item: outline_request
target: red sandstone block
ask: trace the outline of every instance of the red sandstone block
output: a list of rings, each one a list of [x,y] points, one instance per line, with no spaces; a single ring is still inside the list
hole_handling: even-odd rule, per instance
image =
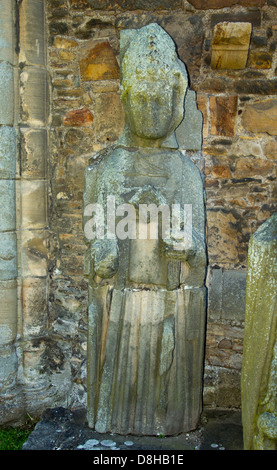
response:
[[[87,109],[89,108],[84,108],[80,109],[74,110],[68,112],[64,118],[64,125],[68,126],[77,127],[83,127],[90,126],[93,121],[93,117],[92,113]]]

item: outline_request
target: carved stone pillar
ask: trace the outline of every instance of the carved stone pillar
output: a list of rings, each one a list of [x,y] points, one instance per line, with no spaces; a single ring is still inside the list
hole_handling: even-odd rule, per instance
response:
[[[44,407],[49,395],[48,391],[49,383],[42,366],[42,357],[45,351],[46,324],[47,320],[48,272],[47,260],[48,240],[47,190],[47,152],[49,103],[48,78],[46,63],[45,2],[41,0],[0,0],[0,205],[1,209],[0,220],[0,393],[1,397],[0,422],[18,421],[25,411],[32,412]]]
[[[16,222],[16,180],[18,176],[17,157],[17,115],[16,111],[17,97],[17,59],[15,51],[16,39],[16,0],[0,1],[0,205],[1,209],[0,222],[0,393],[2,397],[0,411],[0,421],[9,421],[17,415],[20,407],[20,396],[18,392],[18,382],[17,378],[18,358],[16,351],[17,325],[17,245]]]
[[[47,67],[45,13],[46,3],[42,0],[25,0],[19,4],[19,39],[20,87],[20,114],[19,135],[21,147],[21,177],[19,185],[19,191],[21,196],[20,215],[18,226],[21,247],[20,258],[20,269],[22,285],[22,329],[23,345],[22,349],[23,361],[23,374],[24,394],[26,407],[30,412],[45,408],[49,395],[49,380],[42,362],[47,346],[46,338],[47,334],[48,288],[48,250],[49,246],[48,213],[47,156],[48,149],[49,103],[49,81]]]

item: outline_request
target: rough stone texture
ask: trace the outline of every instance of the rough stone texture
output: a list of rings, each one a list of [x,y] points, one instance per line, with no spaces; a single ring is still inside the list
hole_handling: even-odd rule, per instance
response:
[[[272,64],[272,54],[268,52],[262,51],[252,51],[249,55],[249,67],[251,67],[257,69],[270,69]]]
[[[1,2],[0,7],[0,53],[1,59],[8,62],[12,64],[14,63],[15,51],[14,52],[15,38],[13,32],[13,28],[10,28],[14,21],[14,15],[13,2],[9,1]]]
[[[210,100],[211,127],[211,134],[214,135],[233,137],[235,134],[236,129],[237,107],[237,96],[232,96],[226,97],[218,96],[216,97],[211,97]]]
[[[19,364],[17,350],[17,339],[18,301],[17,278],[18,272],[17,261],[16,208],[16,198],[15,179],[19,174],[17,163],[17,134],[15,129],[17,116],[16,109],[17,104],[16,67],[16,43],[15,24],[16,18],[14,1],[1,2],[0,9],[0,144],[0,203],[1,207],[0,226],[0,298],[1,302],[0,317],[0,387],[1,401],[0,421],[5,422],[13,417],[18,418],[22,412],[22,397],[18,385],[18,370]]]
[[[16,141],[17,137],[15,129],[12,127],[5,126],[1,126],[0,129],[0,178],[14,178],[16,174],[16,157],[17,143]]]
[[[48,121],[49,109],[49,100],[48,77],[47,71],[43,68],[28,66],[26,66],[21,73],[20,78],[22,87],[21,92],[22,114],[22,121],[31,126],[38,127],[42,127],[46,125]]]
[[[103,9],[112,10],[116,9],[133,10],[141,9],[144,10],[153,10],[176,9],[180,9],[182,6],[182,0],[153,0],[150,5],[147,0],[117,0],[115,5],[114,1],[108,0],[86,0],[92,9]],[[73,5],[78,5],[79,0],[72,0]]]
[[[245,129],[253,133],[267,133],[271,135],[277,135],[276,123],[277,115],[277,100],[272,99],[268,100],[264,100],[247,106],[244,112],[242,120],[243,125]]]
[[[29,337],[35,337],[39,338],[43,335],[47,326],[47,278],[25,278],[23,281],[23,307],[25,312],[24,319],[24,333]]]
[[[175,132],[177,141],[180,149],[189,150],[202,150],[202,136],[203,118],[201,112],[198,110],[196,100],[196,94],[192,90],[188,90],[184,104],[184,108],[185,112],[183,121],[181,123],[178,127]]]
[[[77,127],[83,127],[90,126],[93,121],[93,116],[90,111],[86,108],[76,110],[68,111],[64,118],[64,123],[66,126]]]
[[[196,9],[184,1],[184,9],[156,11],[145,9],[153,7],[149,4],[142,10],[107,9],[93,10],[86,1],[61,1],[48,3],[49,44],[48,59],[53,88],[49,161],[49,174],[51,179],[50,204],[50,228],[56,235],[50,251],[51,292],[54,299],[50,304],[49,328],[59,332],[55,343],[64,353],[64,360],[59,362],[60,369],[72,374],[73,385],[68,392],[70,403],[84,402],[86,383],[86,351],[84,347],[87,328],[86,303],[86,284],[82,276],[85,249],[83,241],[81,214],[84,169],[92,155],[118,140],[124,125],[123,109],[119,97],[119,79],[89,81],[82,81],[79,62],[96,42],[109,42],[119,64],[119,34],[121,30],[136,28],[155,22],[162,26],[175,41],[180,56],[187,66],[191,91],[195,91],[198,106],[203,116],[203,149],[205,161],[205,182],[207,217],[207,247],[212,275],[218,266],[220,272],[241,272],[241,286],[237,281],[239,301],[228,311],[233,318],[215,318],[215,309],[209,311],[207,338],[211,345],[207,354],[215,359],[205,367],[206,375],[213,377],[204,394],[205,401],[213,406],[229,406],[228,402],[239,408],[241,349],[236,350],[236,345],[241,345],[243,334],[243,312],[248,242],[250,236],[276,209],[275,171],[276,153],[274,136],[253,133],[245,129],[242,122],[245,110],[256,102],[271,98],[276,94],[275,60],[276,50],[276,6],[265,4],[261,10],[253,2],[251,6],[236,5],[222,9],[207,9]],[[213,30],[216,25],[223,22],[251,23],[252,29],[248,54],[255,51],[272,53],[271,69],[255,69],[247,63],[243,70],[211,69]],[[236,123],[234,136],[211,134],[211,119],[224,125],[221,117],[216,118],[210,107],[210,97],[219,98],[227,103],[230,96],[237,96],[237,111],[230,121]],[[90,127],[72,127],[64,125],[64,118],[69,111],[81,109],[86,106],[94,117]],[[222,350],[212,340],[222,325],[230,326],[227,334],[224,330],[217,344],[226,339],[232,342],[232,348]],[[73,356],[72,372],[65,365]],[[214,281],[208,295],[218,288]],[[220,391],[224,387],[223,376],[228,385],[222,395]],[[72,299],[72,291],[78,300],[78,307]],[[64,337],[71,348],[64,348]],[[214,112],[223,112],[218,106]],[[74,336],[77,330],[81,340]],[[229,115],[225,124],[230,122]]]
[[[9,280],[17,278],[17,248],[16,234],[13,232],[2,232],[0,235],[0,279],[4,281],[5,280]]]
[[[277,259],[277,213],[275,213],[254,233],[250,240],[249,247],[246,298],[245,328],[242,376],[242,416],[245,450],[276,450],[277,436],[276,380],[277,354],[276,332],[277,328],[277,287],[276,283]]]
[[[219,23],[215,26],[213,34],[212,51],[211,66],[215,69],[232,69],[236,70],[245,68],[247,60],[251,31],[251,23],[235,23],[225,22],[223,23]]]
[[[0,125],[13,125],[14,117],[14,73],[13,66],[9,63],[4,61],[0,63],[0,94],[1,98],[0,117]]]
[[[218,9],[235,6],[236,5],[255,7],[261,7],[265,5],[266,0],[188,0],[195,8],[200,9]]]
[[[28,65],[44,65],[46,60],[45,35],[44,25],[45,17],[45,2],[33,0],[26,0],[20,4],[19,16],[20,20],[20,48],[19,61]],[[37,20],[33,20],[34,16]]]
[[[219,23],[231,23],[229,24],[236,23],[251,23],[253,27],[261,27],[261,12],[257,9],[248,9],[250,10],[237,13],[237,12],[228,11],[225,13],[215,13],[211,15],[211,27],[213,28]]]
[[[82,80],[86,81],[95,80],[99,80],[120,79],[120,74],[119,65],[117,61],[114,53],[108,41],[103,42],[98,42],[89,52],[86,58],[80,60],[80,69]]]
[[[53,240],[49,232],[48,216],[50,185],[48,178],[49,139],[48,134],[50,102],[51,92],[50,87],[51,83],[46,65],[47,60],[46,25],[46,15],[47,3],[42,0],[27,0],[17,4],[18,43],[17,47],[18,63],[17,79],[19,88],[18,107],[18,136],[20,157],[17,186],[17,222],[19,255],[18,259],[19,275],[20,297],[18,332],[22,340],[19,344],[17,351],[19,355],[19,371],[22,370],[21,389],[24,396],[24,408],[29,410],[30,415],[39,415],[49,404],[57,393],[59,386],[51,376],[52,367],[46,363],[52,344],[48,334],[49,308],[49,250]],[[53,345],[52,350],[56,350]]]
[[[25,366],[32,368],[33,357],[40,363],[38,354],[42,353],[41,370],[46,370],[53,387],[47,391],[43,384],[41,395],[28,381],[28,405],[35,413],[35,405],[42,410],[47,402],[72,406],[86,403],[86,385],[87,285],[83,277],[83,266],[85,251],[81,219],[84,170],[92,155],[117,141],[125,123],[119,96],[119,79],[88,81],[81,79],[80,61],[95,43],[108,41],[119,64],[119,34],[122,29],[138,28],[153,22],[160,24],[175,41],[180,58],[187,64],[191,92],[196,92],[196,100],[203,117],[203,150],[206,168],[194,152],[186,151],[186,155],[198,164],[205,179],[207,218],[207,247],[211,272],[209,294],[214,301],[218,286],[213,278],[217,269],[222,273],[242,273],[239,301],[228,311],[232,318],[225,318],[214,308],[209,310],[207,337],[209,347],[205,364],[205,402],[211,406],[240,406],[239,385],[241,354],[241,340],[243,333],[242,309],[245,284],[243,278],[246,268],[248,243],[251,235],[276,209],[276,136],[271,134],[274,130],[258,132],[244,127],[244,112],[261,102],[274,99],[277,91],[276,69],[276,0],[271,0],[261,5],[255,0],[247,0],[222,8],[225,2],[213,2],[213,9],[205,9],[212,3],[206,2],[198,9],[187,1],[172,3],[162,10],[158,10],[158,2],[147,3],[142,10],[131,10],[136,3],[126,2],[114,10],[110,1],[104,9],[105,2],[98,2],[99,9],[94,9],[84,0],[52,0],[48,2],[26,0],[22,2],[1,1],[0,54],[2,68],[5,61],[12,66],[16,84],[18,72],[16,64],[19,58],[19,73],[29,72],[28,60],[40,60],[42,34],[39,30],[43,17],[34,18],[40,2],[45,4],[47,40],[43,37],[51,83],[49,132],[42,120],[26,122],[27,114],[19,117],[19,129],[12,128],[12,120],[0,127],[0,140],[3,150],[0,154],[1,178],[6,179],[21,178],[38,180],[48,178],[47,189],[49,200],[49,226],[53,235],[49,238],[45,230],[37,229],[42,234],[23,233],[23,255],[18,257],[19,268],[27,280],[22,291],[19,287],[18,298],[28,298],[21,316],[19,304],[19,335],[22,335],[22,319],[27,318],[24,334],[32,339],[31,321],[32,307],[31,283],[39,289],[40,276],[47,284],[48,299],[47,328],[41,315],[41,335],[47,335],[46,347],[35,347],[37,340],[26,343]],[[251,23],[252,29],[246,66],[241,70],[211,68],[213,31],[217,24],[223,22]],[[210,97],[227,99],[235,94],[238,98],[235,136],[211,134],[211,120],[218,122],[210,108]],[[0,409],[1,421],[16,420],[24,411],[13,373],[18,359],[12,346],[5,352],[3,361],[12,365],[7,381],[10,385],[6,392],[5,408],[2,397]],[[63,121],[68,112],[87,108],[94,119],[90,126],[66,126]],[[14,36],[15,14],[12,5],[19,5],[19,43]],[[32,98],[42,104],[41,97],[46,93],[38,87],[29,87]],[[17,224],[21,220],[20,182],[17,182]],[[271,68],[256,68],[263,56],[268,67],[272,56]],[[265,119],[266,110],[261,110],[255,126]],[[8,88],[5,84],[1,98],[6,101]],[[20,351],[18,371],[22,371],[22,355]],[[29,92],[22,80],[21,93]],[[25,113],[29,98],[22,101]],[[20,16],[28,9],[29,18]],[[256,112],[247,113],[251,121]],[[6,105],[0,108],[2,113],[7,111]],[[17,150],[21,152],[20,162],[16,154]],[[45,63],[37,67],[45,69]],[[19,145],[16,149],[17,134]]]
[[[21,154],[21,168],[23,177],[46,178],[46,169],[47,147],[47,133],[46,129],[38,129],[22,128],[20,136]]]
[[[0,205],[1,209],[0,220],[0,232],[10,231],[15,230],[16,226],[16,222],[15,199],[15,180],[0,180]]]
[[[17,284],[16,280],[9,280],[5,281],[1,281],[0,284],[1,289],[0,290],[0,329],[1,333],[0,338],[0,347],[3,347],[7,350],[13,349],[9,347],[7,349],[7,345],[11,345],[15,341],[17,333]],[[14,373],[14,367],[12,371]],[[5,380],[5,377],[2,378]]]
[[[46,186],[45,181],[41,180],[26,180],[21,183],[22,206],[21,209],[21,225],[23,229],[45,229],[47,226],[47,190]],[[34,201],[37,203],[34,206]]]
[[[26,230],[22,232],[21,242],[22,258],[22,267],[24,276],[28,277],[32,275],[36,277],[43,277],[47,276],[47,271],[48,249],[49,248],[48,241],[48,236],[46,231],[40,230],[34,231]]]
[[[245,313],[245,292],[246,274],[244,271],[226,270],[211,268],[209,275],[209,280],[210,292],[208,295],[208,314],[211,320],[224,319],[243,321]]]
[[[187,16],[184,12],[179,12],[175,15],[170,12],[168,15],[153,13],[146,14],[146,13],[141,14],[128,12],[129,13],[123,13],[116,18],[115,23],[116,26],[119,30],[133,28],[137,29],[150,23],[155,22],[162,26],[169,35],[174,38],[175,43],[177,44],[179,58],[185,63],[188,70],[191,82],[193,83],[197,77],[198,77],[201,65],[202,49],[204,38],[203,18],[202,15],[197,15]]]
[[[123,31],[121,37],[121,99],[125,113],[125,128],[118,142],[107,150],[98,165],[92,164],[86,168],[84,199],[84,233],[91,245],[88,251],[89,300],[88,351],[88,425],[101,433],[110,432],[153,435],[159,433],[170,435],[194,429],[199,422],[202,404],[202,369],[206,295],[204,284],[206,259],[205,250],[203,188],[200,173],[195,165],[179,151],[174,133],[184,115],[184,100],[188,85],[186,67],[177,57],[174,43],[164,30],[155,23],[141,29]],[[129,203],[135,215],[140,204],[191,204],[193,216],[193,247],[175,248],[174,233],[158,239],[151,237],[125,239],[118,234],[119,220],[115,239],[100,237],[94,240],[87,230],[93,220],[87,211],[92,203],[99,203],[108,211],[107,198],[114,195],[117,204]],[[188,120],[196,114],[194,92],[188,97]],[[194,121],[196,141],[199,147],[199,115]]]
[[[123,463],[122,454],[126,455],[126,451],[143,452],[150,450],[157,452],[165,453],[174,451],[193,450],[239,450],[243,449],[241,420],[239,411],[234,412],[230,410],[220,411],[216,410],[212,411],[206,410],[201,427],[195,431],[181,435],[165,437],[159,436],[135,436],[100,434],[88,427],[86,417],[86,409],[80,407],[70,410],[60,407],[45,410],[40,421],[23,446],[21,450],[52,450],[103,451],[99,453],[93,452],[88,456],[93,464],[118,464],[119,460]],[[108,455],[108,450],[119,450],[115,455]]]

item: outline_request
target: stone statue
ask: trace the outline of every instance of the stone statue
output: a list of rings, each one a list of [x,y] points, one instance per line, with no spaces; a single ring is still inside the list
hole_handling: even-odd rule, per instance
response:
[[[206,290],[204,285],[206,266],[205,231],[203,185],[200,172],[193,162],[179,151],[174,131],[183,119],[184,101],[188,86],[187,72],[184,64],[178,59],[173,41],[163,29],[155,23],[136,30],[126,30],[121,33],[121,97],[126,117],[126,124],[122,135],[115,145],[107,149],[86,169],[84,199],[84,232],[90,244],[86,270],[89,277],[88,390],[88,425],[99,432],[113,432],[121,434],[154,435],[159,433],[170,435],[191,430],[197,427],[201,413]]]
[[[274,213],[252,236],[249,243],[246,294],[245,328],[244,337],[241,387],[242,399],[242,417],[244,444],[244,450],[277,450],[277,213]]]

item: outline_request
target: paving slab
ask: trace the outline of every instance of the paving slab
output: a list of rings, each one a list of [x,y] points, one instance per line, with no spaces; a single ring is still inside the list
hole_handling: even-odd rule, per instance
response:
[[[157,451],[170,452],[192,450],[243,450],[241,418],[239,411],[221,411],[217,410],[204,412],[200,425],[197,430],[175,436],[144,436],[122,435],[108,433],[102,434],[96,432],[88,427],[86,419],[86,409],[80,409],[70,410],[60,407],[53,409],[49,409],[45,411],[40,422],[36,426],[28,439],[23,445],[22,450],[52,450],[102,451],[102,453],[113,451]]]

